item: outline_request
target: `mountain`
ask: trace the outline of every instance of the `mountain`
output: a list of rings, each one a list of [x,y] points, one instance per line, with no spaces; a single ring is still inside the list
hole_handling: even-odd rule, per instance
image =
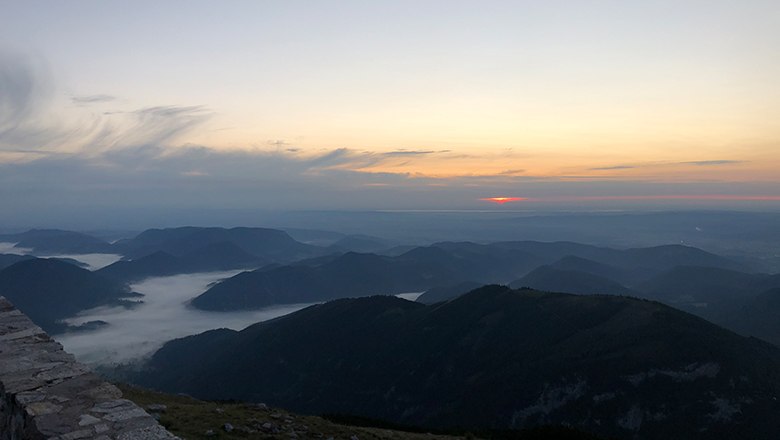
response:
[[[523,277],[510,283],[511,287],[518,288],[525,287],[545,291],[581,294],[632,295],[632,291],[616,282],[594,274],[575,270],[564,270],[545,265],[534,270]]]
[[[482,286],[482,283],[471,281],[466,281],[454,285],[450,285],[435,287],[423,292],[416,300],[416,302],[427,304],[432,304],[452,299],[469,292]]]
[[[632,278],[629,271],[607,264],[571,255],[567,255],[560,259],[549,264],[553,268],[563,270],[568,270],[588,273],[612,280],[621,283],[630,283]]]
[[[505,242],[489,244],[479,244],[467,242],[443,242],[428,246],[415,248],[397,256],[384,256],[351,252],[310,259],[279,267],[266,267],[256,271],[239,274],[214,286],[193,301],[195,307],[210,310],[239,310],[260,308],[275,304],[286,304],[325,301],[337,298],[420,291],[470,281],[482,284],[507,283],[525,275],[542,264],[560,263],[565,258],[580,258],[579,265],[617,270],[624,279],[630,279],[637,283],[674,267],[669,265],[680,261],[703,262],[730,267],[739,265],[727,259],[697,249],[680,246],[665,246],[643,249],[618,250],[566,242],[543,243],[539,242]],[[628,293],[617,284],[583,272],[577,272],[580,281],[587,281],[586,287],[600,286],[613,293]]]
[[[344,299],[310,307],[287,316],[251,326],[241,331],[217,330],[169,342],[154,355],[136,379],[138,383],[171,392],[187,393],[199,398],[260,401],[306,413],[342,413],[425,427],[498,428],[522,428],[545,424],[563,424],[613,438],[655,439],[768,438],[780,431],[780,350],[769,344],[737,335],[693,316],[658,303],[625,297],[554,294],[490,285],[449,301],[428,306],[391,297]]]
[[[773,288],[758,295],[750,300],[743,306],[723,318],[723,325],[742,334],[751,335],[768,341],[780,347],[780,288]]]
[[[571,270],[559,270],[549,266],[542,266],[509,285],[516,288],[525,287],[549,291],[582,294],[599,294],[626,295],[659,301],[701,317],[726,328],[744,335],[753,336],[780,345],[780,297],[775,297],[780,291],[780,275],[748,273],[714,267],[678,266],[630,289],[608,279],[589,273]],[[592,270],[598,267],[588,264]]]
[[[780,275],[754,274],[713,267],[678,266],[651,279],[637,286],[636,289],[645,297],[661,301],[719,322],[729,317],[733,311],[745,305],[760,293],[775,287],[780,287]]]
[[[53,254],[57,253],[68,254],[109,253],[113,253],[112,245],[107,242],[91,236],[77,232],[51,229],[34,229],[23,233],[0,235],[0,242],[9,242],[16,243],[16,246],[22,248],[31,248],[36,253],[44,253]]]
[[[140,258],[133,260],[118,261],[98,271],[102,276],[125,283],[135,281],[154,276],[163,276],[186,273],[206,272],[232,269],[251,268],[265,265],[269,261],[264,258],[253,256],[231,242],[217,242],[208,244],[180,257],[172,255],[162,251],[158,251]]]
[[[54,259],[43,259],[37,258],[17,263],[0,271],[0,295],[5,297],[47,332],[56,333],[66,329],[65,325],[57,322],[62,319],[74,316],[80,311],[102,305],[119,304],[122,298],[139,295],[130,292],[120,284],[109,280],[97,274],[68,263]]]
[[[218,283],[192,301],[193,306],[206,310],[238,310],[259,308],[275,304],[286,304],[315,302],[343,297],[398,293],[420,291],[430,282],[440,282],[454,275],[453,271],[443,266],[432,267],[423,263],[413,263],[376,255],[349,252],[333,259],[326,258],[324,263],[318,266],[294,265],[271,268],[263,268],[250,272],[244,272]]]
[[[551,262],[558,260],[566,256],[575,256],[596,261],[611,260],[617,259],[622,252],[621,250],[566,241],[543,242],[537,241],[508,241],[493,243],[487,246],[497,248],[520,250],[527,253],[537,256],[540,260]]]
[[[294,240],[304,243],[317,246],[326,247],[345,237],[346,235],[339,232],[310,229],[288,228],[282,229],[291,236]]]
[[[464,242],[462,243],[438,243],[431,246],[415,248],[395,258],[413,266],[441,267],[451,269],[452,275],[441,283],[426,286],[449,284],[454,282],[470,280],[478,281],[484,284],[493,283],[502,283],[514,279],[518,276],[527,272],[537,266],[538,256],[529,253],[522,250],[506,249],[496,246]]]
[[[28,255],[6,254],[0,254],[0,270],[19,262],[35,258],[35,257]]]
[[[532,256],[533,267],[528,270],[544,265],[558,264],[571,265],[572,261],[560,262],[564,259],[575,257],[579,259],[574,269],[618,280],[630,287],[677,266],[685,265],[692,266],[704,266],[735,270],[746,270],[743,264],[693,247],[678,245],[666,245],[643,248],[635,248],[622,250],[570,242],[550,242],[518,241],[516,242],[499,242],[481,246],[470,243],[437,243],[436,246],[451,250],[456,249],[467,249],[485,254],[495,253],[497,249],[505,251],[512,250]],[[589,260],[588,264],[581,260]]]
[[[748,273],[714,267],[688,266],[677,266],[639,285],[637,289],[656,299],[670,302],[681,301],[703,301],[703,302],[753,296],[772,287],[780,287],[780,275]]]
[[[392,248],[395,244],[386,240],[376,237],[361,235],[350,235],[340,239],[332,244],[329,248],[333,251],[341,251],[339,252],[349,251],[367,253],[377,253]]]
[[[193,253],[205,246],[220,243],[230,243],[240,248],[248,254],[268,260],[282,262],[288,262],[324,254],[324,249],[295,241],[284,231],[262,228],[248,228],[242,227],[229,229],[213,227],[206,228],[200,227],[182,227],[167,229],[150,229],[143,232],[134,238],[119,241],[115,245],[126,258],[135,259],[160,251],[176,256],[182,256]]]
[[[667,270],[671,268],[684,265],[691,266],[702,266],[736,270],[746,270],[742,264],[718,255],[713,254],[697,248],[683,245],[664,245],[651,247],[628,249],[622,252],[622,256],[611,264],[657,270]]]
[[[780,290],[780,275],[749,273],[714,267],[679,266],[658,275],[640,284],[633,289],[629,289],[609,279],[596,275],[592,272],[615,273],[611,267],[606,267],[594,262],[573,257],[566,257],[558,262],[555,266],[582,267],[592,273],[587,273],[575,270],[560,270],[552,266],[542,266],[510,284],[514,288],[526,287],[549,291],[582,294],[599,294],[626,295],[659,301],[701,317],[726,328],[744,335],[755,336],[780,346],[780,310],[780,299],[776,300],[775,296]]]
[[[482,284],[504,281],[528,270],[533,256],[518,251],[497,249],[487,252],[478,245],[473,245],[479,248],[479,253],[468,249],[445,249],[437,246],[419,247],[396,257],[350,252],[336,256],[328,256],[273,268],[266,267],[250,272],[244,272],[215,285],[192,301],[193,306],[206,310],[235,310],[254,309],[276,304],[288,304],[324,301],[338,298],[423,291],[435,286],[476,279]]]

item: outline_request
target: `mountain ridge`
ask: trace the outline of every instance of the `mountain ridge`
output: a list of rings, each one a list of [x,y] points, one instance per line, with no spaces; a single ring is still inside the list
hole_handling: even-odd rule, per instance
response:
[[[720,428],[761,433],[780,428],[780,408],[773,399],[780,391],[780,350],[770,344],[737,335],[701,319],[656,302],[624,297],[598,295],[581,296],[512,289],[494,285],[481,288],[449,301],[428,306],[391,297],[341,299],[310,307],[287,316],[251,326],[241,331],[217,330],[170,342],[154,355],[139,382],[169,391],[192,393],[198,397],[259,400],[305,412],[341,412],[424,426],[525,427],[548,423],[563,423],[602,435],[644,438],[706,438],[690,426],[705,427],[707,438],[716,438]],[[740,410],[717,417],[720,401]]]

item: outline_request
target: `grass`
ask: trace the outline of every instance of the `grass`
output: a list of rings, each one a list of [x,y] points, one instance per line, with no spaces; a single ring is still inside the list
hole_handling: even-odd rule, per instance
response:
[[[203,401],[185,396],[166,394],[122,384],[118,384],[125,397],[148,411],[148,406],[157,404],[166,405],[165,412],[158,412],[160,423],[171,432],[185,440],[268,439],[331,439],[388,440],[399,439],[422,440],[453,440],[470,438],[471,436],[452,436],[410,432],[369,427],[342,425],[320,417],[299,415],[275,408],[267,408],[254,404],[235,402],[215,402]],[[224,428],[226,422],[233,426],[233,431],[227,432]]]

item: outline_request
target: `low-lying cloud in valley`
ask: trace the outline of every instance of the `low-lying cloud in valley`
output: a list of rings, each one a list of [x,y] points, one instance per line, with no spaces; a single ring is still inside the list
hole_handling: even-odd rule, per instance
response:
[[[211,273],[189,274],[151,278],[132,285],[132,290],[144,294],[143,303],[131,309],[120,307],[102,307],[86,311],[76,318],[68,320],[69,324],[78,325],[86,322],[100,320],[110,324],[99,329],[55,335],[55,339],[82,362],[102,365],[133,362],[150,355],[169,340],[199,333],[216,328],[228,328],[238,330],[255,323],[284,315],[303,308],[309,304],[275,306],[256,311],[236,312],[205,312],[190,307],[187,302],[207,289],[210,284],[236,274],[241,271],[228,271]]]

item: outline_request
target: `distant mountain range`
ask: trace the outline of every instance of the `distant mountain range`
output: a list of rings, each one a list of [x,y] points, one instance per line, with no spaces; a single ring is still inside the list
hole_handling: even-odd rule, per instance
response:
[[[136,259],[119,261],[97,271],[100,274],[108,278],[126,283],[139,280],[153,276],[166,276],[178,274],[215,271],[242,268],[254,268],[270,263],[267,259],[250,254],[231,242],[214,242],[203,246],[180,256],[175,256],[164,251],[157,251],[153,253]]]
[[[296,241],[285,231],[263,228],[220,228],[183,227],[147,230],[134,237],[111,244],[86,234],[59,230],[31,230],[23,233],[1,235],[0,241],[9,241],[40,254],[116,253],[124,255],[124,259],[95,272],[104,280],[123,285],[156,276],[239,269],[248,270],[213,286],[191,302],[197,308],[222,311],[255,309],[273,305],[324,301],[346,297],[426,291],[418,300],[427,303],[448,300],[481,285],[495,283],[565,293],[626,295],[657,300],[705,318],[720,325],[780,344],[780,331],[770,324],[774,317],[780,318],[780,311],[761,299],[771,297],[770,289],[780,288],[780,275],[754,273],[743,263],[687,246],[671,245],[621,250],[570,242],[513,241],[482,244],[467,242],[443,242],[421,247],[398,246],[392,242],[371,236],[349,235],[313,230],[290,230],[294,235],[319,246]],[[0,270],[33,256],[0,255]],[[382,254],[358,253],[347,249],[372,250]],[[752,324],[760,315],[766,324]],[[78,265],[76,260],[62,260]]]
[[[484,245],[465,242],[461,243],[445,242],[426,247],[417,247],[397,257],[352,253],[284,266],[268,267],[239,274],[214,286],[193,301],[195,307],[208,310],[239,310],[261,308],[269,305],[324,301],[338,298],[420,291],[470,281],[483,284],[534,281],[529,286],[549,290],[568,290],[559,288],[564,282],[580,293],[599,293],[630,294],[629,290],[618,283],[586,271],[592,270],[619,275],[620,279],[639,283],[681,264],[699,264],[728,269],[742,267],[739,263],[693,248],[677,245],[625,250],[618,250],[565,242],[544,243],[536,242],[503,242]],[[528,273],[546,263],[561,267],[581,267],[586,270],[559,269],[554,266],[544,269],[551,280],[557,277],[558,284],[542,283],[543,272]],[[534,276],[523,281],[517,279],[524,276]]]
[[[86,234],[60,230],[31,230],[23,233],[0,235],[0,242],[14,242],[18,248],[32,249],[33,254],[41,255],[64,254],[109,253],[124,255],[123,260],[103,270],[102,274],[117,280],[127,282],[155,276],[245,268],[256,268],[271,263],[288,263],[332,253],[331,249],[306,244],[296,241],[283,231],[264,228],[220,228],[183,227],[166,229],[149,229],[132,238],[120,240],[112,244]],[[0,267],[4,267],[27,257],[1,255]]]
[[[556,294],[489,285],[447,302],[427,306],[387,296],[335,300],[239,331],[216,330],[170,342],[154,355],[136,382],[171,392],[181,392],[208,399],[236,399],[261,401],[308,413],[344,413],[427,427],[496,428],[519,428],[545,424],[564,424],[612,438],[680,439],[703,438],[769,438],[780,430],[780,350],[769,344],[736,335],[696,317],[661,304],[628,297]]]
[[[548,264],[535,269],[523,277],[510,283],[511,287],[518,288],[524,287],[553,292],[563,292],[583,294],[631,295],[632,291],[618,283],[602,276],[582,271],[559,269]]]
[[[130,283],[154,276],[241,269],[246,271],[216,284],[192,301],[193,307],[213,311],[251,310],[279,304],[326,302],[288,316],[255,325],[241,331],[217,330],[170,342],[153,357],[136,379],[142,384],[211,399],[256,399],[304,412],[349,414],[422,427],[481,429],[523,428],[547,424],[569,425],[610,438],[761,438],[780,431],[780,349],[757,339],[743,337],[715,325],[780,345],[780,274],[756,273],[747,259],[737,261],[680,244],[620,250],[571,242],[516,241],[491,243],[449,242],[413,247],[375,237],[304,230],[285,231],[262,228],[183,228],[151,229],[112,244],[86,234],[57,230],[37,230],[0,236],[1,240],[43,255],[115,252],[125,259],[93,272],[80,268],[75,260],[0,254],[0,292],[51,334],[71,330],[61,321],[91,307],[127,303]],[[423,291],[416,303],[387,295]]]
[[[746,299],[774,287],[780,287],[780,274],[775,275],[748,273],[714,267],[688,266],[678,266],[636,286],[637,290],[643,292],[649,297],[680,306],[685,308],[706,302],[708,309],[719,309],[711,312],[715,316],[725,308],[741,303]]]
[[[143,232],[134,238],[119,241],[113,246],[123,255],[128,258],[139,258],[160,251],[176,256],[182,256],[192,254],[205,246],[220,243],[229,243],[256,257],[279,262],[288,262],[324,254],[321,248],[301,243],[293,239],[285,232],[278,230],[263,228],[246,228],[242,227],[229,229],[212,227],[181,227],[166,229],[150,229]]]
[[[59,253],[66,254],[70,253],[75,254],[100,253],[115,253],[112,245],[105,241],[82,233],[70,231],[51,229],[33,229],[26,232],[15,234],[6,234],[0,235],[0,242],[7,242],[16,243],[16,247],[32,249],[35,253],[48,253],[52,254]]]
[[[442,281],[455,275],[457,269],[446,262],[432,265],[420,260],[386,257],[370,254],[360,254],[350,252],[317,266],[293,265],[270,268],[241,273],[212,287],[206,292],[193,300],[191,305],[206,310],[235,310],[254,309],[276,304],[306,303],[351,296],[363,296],[373,294],[390,294],[416,291],[424,287],[428,280]]]

